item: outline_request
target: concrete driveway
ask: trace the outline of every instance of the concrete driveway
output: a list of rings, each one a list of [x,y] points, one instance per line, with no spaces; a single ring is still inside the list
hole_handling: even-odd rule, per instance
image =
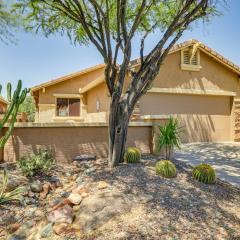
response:
[[[194,166],[202,162],[208,163],[213,166],[217,173],[217,177],[234,185],[240,188],[240,143],[235,143],[232,142],[228,143],[195,143],[183,144],[182,149],[177,151],[173,157],[178,160],[188,163]]]

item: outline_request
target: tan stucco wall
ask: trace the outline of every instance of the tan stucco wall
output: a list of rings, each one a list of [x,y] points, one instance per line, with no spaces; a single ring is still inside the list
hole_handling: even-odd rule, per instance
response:
[[[87,112],[90,113],[95,113],[97,112],[96,108],[96,104],[97,98],[100,102],[100,111],[98,112],[107,112],[109,108],[110,99],[107,87],[105,83],[103,83],[90,90],[87,94]]]
[[[93,81],[103,73],[105,71],[102,69],[98,69],[96,70],[91,72],[62,82],[45,88],[45,94],[43,91],[39,91],[39,103],[42,104],[55,104],[55,98],[53,95],[57,93],[58,95],[59,93],[66,94],[79,94],[79,88],[82,88],[88,84]]]
[[[0,112],[3,111],[5,111],[7,107],[7,104],[0,101]]]
[[[140,111],[141,115],[157,115],[161,114],[174,115],[180,120],[180,124],[184,126],[185,130],[185,133],[182,137],[184,142],[199,141],[228,141],[233,140],[233,132],[234,128],[233,117],[233,97],[227,96],[215,96],[201,95],[181,94],[147,93],[140,101]],[[202,52],[200,54],[200,58],[202,69],[199,71],[184,71],[180,69],[181,59],[180,51],[169,55],[162,66],[160,73],[154,82],[153,87],[158,88],[192,89],[201,90],[226,91],[236,92],[238,98],[240,94],[240,89],[238,81],[238,76],[234,73]]]
[[[160,73],[156,78],[154,82],[153,87],[171,88],[194,89],[223,90],[228,91],[232,91],[237,92],[238,96],[240,96],[240,87],[238,81],[238,76],[233,72],[220,63],[215,60],[202,51],[200,53],[200,64],[203,68],[199,71],[185,71],[181,70],[180,66],[181,62],[181,56],[179,50],[178,52],[168,55],[163,64],[161,68]]]
[[[67,127],[16,127],[13,132],[12,136],[5,145],[4,152],[4,161],[12,162],[25,155],[36,153],[36,149],[43,148],[51,149],[55,156],[57,163],[67,162],[71,162],[72,157],[81,154],[95,154],[99,157],[107,157],[108,151],[108,131],[107,126],[76,127]],[[152,127],[150,126],[130,126],[128,135],[127,146],[137,146],[144,153],[150,153],[152,134]],[[7,131],[6,127],[3,131]]]
[[[234,140],[234,119],[233,102],[235,97],[225,96],[217,96],[177,94],[147,93],[140,101],[140,115],[146,115],[175,114],[186,129],[185,141],[209,141],[213,140],[220,141]],[[239,76],[218,62],[202,51],[200,53],[200,64],[203,68],[199,71],[183,71],[180,66],[181,64],[181,53],[179,51],[168,55],[161,68],[160,72],[156,78],[153,85],[154,88],[188,89],[203,90],[236,92],[236,98],[240,98]],[[84,86],[103,74],[103,69],[99,69],[95,71],[84,75],[78,78],[74,78],[47,88],[45,89],[45,93],[39,91],[39,107],[40,111],[39,118],[40,122],[49,122],[53,121],[55,114],[55,106],[50,104],[55,104],[55,98],[52,94],[59,93],[78,93],[79,88]],[[87,112],[83,121],[88,122],[102,122],[107,118],[110,99],[106,85],[103,83],[87,92],[84,96],[87,104],[86,108]],[[100,111],[96,114],[96,102],[98,98],[100,101]]]

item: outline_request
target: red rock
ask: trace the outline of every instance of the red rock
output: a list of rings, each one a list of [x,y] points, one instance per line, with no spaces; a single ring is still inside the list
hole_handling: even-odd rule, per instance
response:
[[[58,223],[60,224],[55,224],[53,227],[54,232],[58,235],[60,236],[64,236],[69,234],[73,234],[77,231],[70,225],[65,223]]]
[[[8,228],[7,227],[9,233],[11,234],[15,232],[20,228],[21,224],[17,223],[16,223],[9,225]]]
[[[58,209],[58,208],[62,208],[63,206],[68,205],[72,206],[73,205],[68,199],[64,199],[63,201],[52,207],[51,211],[52,209],[52,211]]]
[[[68,205],[64,205],[64,206],[53,211],[49,213],[48,217],[47,218],[49,222],[56,223],[67,223],[71,224],[73,220],[73,208]]]
[[[50,183],[45,183],[43,186],[43,190],[40,194],[40,198],[45,199],[49,192],[50,188]]]

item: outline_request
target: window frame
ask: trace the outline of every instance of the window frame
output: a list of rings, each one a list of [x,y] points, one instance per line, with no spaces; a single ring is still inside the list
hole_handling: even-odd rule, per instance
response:
[[[59,95],[61,94],[56,94],[55,97],[55,117],[58,118],[77,118],[81,117],[81,100],[80,96],[76,95],[67,94]],[[59,116],[57,113],[57,100],[59,99],[68,99],[68,116]],[[75,116],[70,116],[69,113],[69,100],[71,99],[78,99],[79,101],[79,115]]]

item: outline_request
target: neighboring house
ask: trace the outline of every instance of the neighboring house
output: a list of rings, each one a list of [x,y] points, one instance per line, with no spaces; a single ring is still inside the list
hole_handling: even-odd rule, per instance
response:
[[[3,98],[0,96],[0,115],[6,112],[7,106],[8,106],[8,102]]]
[[[135,120],[148,121],[158,121],[172,115],[178,118],[181,124],[185,129],[184,141],[229,141],[238,139],[238,130],[240,133],[240,68],[213,50],[196,40],[191,40],[174,46],[166,58],[162,66],[159,74],[156,78],[152,87],[140,101],[136,107],[134,114]],[[105,65],[101,64],[67,76],[59,78],[32,88],[31,92],[35,99],[37,110],[36,122],[64,122],[68,121],[83,122],[107,122],[110,100],[104,78],[104,71]],[[139,60],[133,60],[130,67],[134,68],[139,66]]]

